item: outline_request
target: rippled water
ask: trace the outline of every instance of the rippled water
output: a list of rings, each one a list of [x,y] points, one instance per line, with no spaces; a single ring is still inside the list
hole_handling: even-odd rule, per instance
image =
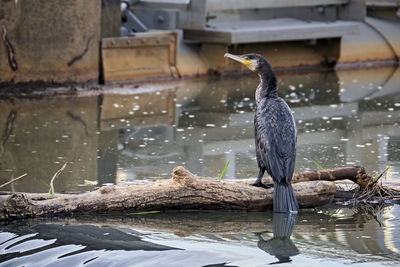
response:
[[[105,91],[79,92],[73,95],[20,98],[0,98],[0,183],[27,172],[26,177],[8,186],[6,190],[34,192],[48,192],[51,176],[67,161],[67,167],[55,181],[55,191],[72,191],[93,189],[103,184],[123,185],[170,177],[171,169],[179,164],[201,176],[219,176],[226,163],[230,161],[225,178],[248,178],[257,176],[253,133],[254,89],[258,83],[256,77],[248,76],[173,82],[150,85],[115,85],[107,87]],[[330,208],[308,211],[302,210],[296,218],[273,218],[272,213],[176,212],[142,215],[129,214],[119,217],[81,217],[65,219],[43,219],[20,221],[2,225],[0,235],[0,266],[77,266],[262,266],[278,262],[292,266],[334,266],[351,264],[366,266],[399,265],[399,207],[395,205],[384,210],[369,212],[344,208]],[[400,70],[391,68],[365,70],[279,75],[279,93],[292,107],[298,128],[298,147],[296,171],[318,170],[314,161],[326,168],[361,165],[371,174],[390,168],[384,181],[399,185],[400,168]]]
[[[128,214],[120,217],[84,217],[64,219],[18,221],[1,227],[0,238],[0,266],[198,266],[266,266],[276,262],[283,266],[338,266],[397,266],[400,262],[399,217],[400,207],[396,205],[374,213],[344,208],[336,209],[302,210],[297,217],[288,217],[284,214],[232,212],[208,212],[186,211],[141,215]]]

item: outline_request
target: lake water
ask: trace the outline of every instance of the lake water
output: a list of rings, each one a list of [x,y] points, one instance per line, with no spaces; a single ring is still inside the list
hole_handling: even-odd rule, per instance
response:
[[[12,98],[0,100],[0,183],[27,172],[27,177],[9,186],[7,190],[34,192],[47,192],[50,178],[66,162],[70,163],[55,182],[56,191],[71,191],[92,189],[96,186],[109,183],[121,185],[171,177],[173,167],[180,165],[201,176],[219,176],[226,163],[230,161],[226,174],[227,179],[256,177],[258,172],[255,157],[253,130],[254,90],[258,83],[257,76],[243,77],[224,77],[217,79],[202,79],[143,86],[116,85],[107,87],[105,91],[79,92],[73,95],[29,98]],[[384,68],[366,70],[279,75],[279,93],[290,105],[294,113],[298,130],[298,143],[296,172],[319,169],[313,161],[325,168],[359,165],[364,166],[371,175],[390,167],[386,180],[396,182],[400,171],[400,69]]]
[[[224,179],[255,178],[258,172],[255,157],[253,129],[254,91],[258,83],[256,76],[226,77],[211,79],[185,80],[147,85],[109,85],[102,91],[74,91],[63,96],[6,97],[0,94],[0,184],[27,172],[26,177],[4,188],[9,191],[48,192],[51,177],[67,161],[67,166],[54,183],[56,192],[90,190],[104,184],[126,185],[170,178],[172,169],[179,164],[201,176],[219,176],[226,163],[230,162]],[[301,211],[296,218],[273,218],[272,213],[177,212],[104,218],[100,217],[21,221],[2,226],[0,236],[0,260],[7,266],[34,266],[96,265],[113,266],[264,266],[274,262],[293,260],[290,266],[319,266],[323,264],[334,266],[351,264],[364,266],[395,265],[399,263],[398,218],[399,209],[396,205],[379,211],[367,212],[345,208],[328,208],[320,210]],[[279,75],[279,94],[288,102],[294,113],[298,129],[297,172],[318,169],[314,161],[326,168],[360,165],[365,167],[368,173],[374,174],[390,167],[383,181],[400,186],[400,68],[375,69]],[[281,232],[272,222],[287,227],[281,230],[292,238],[271,238]],[[275,255],[279,250],[288,251],[289,255]]]
[[[247,266],[251,267],[262,266],[278,263],[282,266],[387,266],[398,266],[400,262],[399,218],[400,207],[396,205],[374,213],[345,208],[335,209],[302,210],[297,217],[289,218],[284,214],[235,212],[173,211],[163,213],[142,215],[129,214],[118,217],[97,217],[93,216],[63,219],[41,219],[17,221],[1,227],[0,240],[0,266],[175,266]]]

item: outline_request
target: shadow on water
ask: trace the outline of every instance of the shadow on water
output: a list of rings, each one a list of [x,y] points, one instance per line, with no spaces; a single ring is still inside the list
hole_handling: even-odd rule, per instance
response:
[[[17,265],[27,262],[33,262],[44,256],[38,251],[58,251],[58,257],[66,257],[98,250],[126,250],[157,251],[170,250],[174,248],[153,243],[141,240],[141,234],[135,231],[127,229],[122,230],[111,228],[104,229],[98,226],[86,225],[73,225],[73,226],[54,224],[38,224],[28,228],[24,225],[16,237],[11,235],[12,238],[8,240],[2,240],[0,247],[1,261],[11,260],[17,256],[23,259],[20,263],[16,262]],[[66,248],[72,245],[76,245],[70,250],[66,251],[56,248]],[[92,260],[85,258],[85,262]]]

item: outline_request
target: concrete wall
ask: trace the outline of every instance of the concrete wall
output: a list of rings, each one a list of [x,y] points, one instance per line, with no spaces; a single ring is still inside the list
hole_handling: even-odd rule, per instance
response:
[[[99,52],[101,5],[101,0],[0,0],[0,82],[28,82],[33,81],[56,82],[82,82],[90,80],[97,80],[99,75]]]
[[[116,37],[120,36],[121,16],[121,0],[101,0],[101,6],[102,10],[101,15],[101,36],[102,38],[109,37]]]

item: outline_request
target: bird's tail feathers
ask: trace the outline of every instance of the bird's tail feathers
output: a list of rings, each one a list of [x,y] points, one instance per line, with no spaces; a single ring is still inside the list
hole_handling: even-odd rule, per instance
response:
[[[274,187],[274,193],[273,208],[274,212],[287,213],[297,213],[298,211],[298,204],[291,184],[289,183],[283,183],[275,182]]]

